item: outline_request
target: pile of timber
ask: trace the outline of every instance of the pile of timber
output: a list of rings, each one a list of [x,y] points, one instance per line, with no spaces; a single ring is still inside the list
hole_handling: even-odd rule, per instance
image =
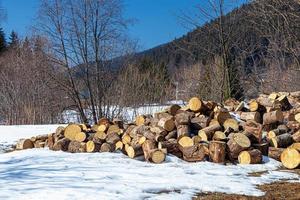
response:
[[[286,93],[280,92],[267,95],[263,94],[258,97],[247,102],[230,99],[221,104],[211,101],[205,101],[197,97],[191,98],[186,106],[173,105],[164,110],[153,115],[141,115],[136,117],[135,122],[126,123],[118,119],[111,120],[104,118],[100,119],[98,123],[92,126],[84,124],[69,124],[66,128],[60,127],[53,133],[20,140],[16,146],[17,149],[38,148],[46,147],[55,151],[65,151],[73,153],[96,152],[122,152],[131,158],[142,157],[148,162],[161,163],[165,160],[167,154],[171,154],[189,162],[207,161],[224,164],[229,163],[252,164],[262,164],[262,155],[268,156],[281,162],[286,168],[291,169],[299,167],[300,163],[300,92]]]

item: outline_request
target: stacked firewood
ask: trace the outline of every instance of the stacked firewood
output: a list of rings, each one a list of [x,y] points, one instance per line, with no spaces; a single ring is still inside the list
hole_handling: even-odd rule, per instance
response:
[[[146,161],[157,163],[162,163],[165,159],[167,154],[171,154],[189,162],[206,161],[223,164],[227,163],[256,164],[262,163],[262,155],[268,156],[282,162],[286,168],[293,169],[300,165],[300,91],[291,93],[273,93],[269,95],[262,95],[247,102],[230,99],[223,104],[219,104],[212,101],[204,101],[196,97],[190,99],[187,106],[173,105],[162,111],[153,115],[143,115],[137,116],[135,122],[126,124],[121,120],[115,119],[111,121],[105,118],[100,119],[96,125],[91,126],[83,124],[69,124],[66,128],[60,127],[53,133],[20,140],[17,145],[17,149],[48,147],[52,150],[60,150],[74,153],[89,152],[111,152],[120,151],[132,158],[143,156]]]

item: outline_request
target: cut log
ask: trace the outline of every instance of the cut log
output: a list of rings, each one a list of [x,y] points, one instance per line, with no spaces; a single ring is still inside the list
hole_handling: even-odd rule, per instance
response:
[[[237,107],[236,107],[234,111],[242,111],[245,107],[245,102],[243,101],[241,101]]]
[[[140,115],[136,117],[135,122],[135,123],[137,126],[144,125],[146,121],[146,117],[144,115]]]
[[[187,136],[185,136],[181,137],[178,141],[178,144],[183,147],[189,147],[194,145],[194,141],[192,140],[193,139]]]
[[[299,123],[300,123],[300,113],[297,113],[295,116],[295,120]]]
[[[269,143],[267,142],[263,142],[265,143],[256,144],[252,144],[251,146],[256,149],[261,150],[259,151],[263,154],[261,155],[268,156],[269,147]]]
[[[120,136],[116,133],[114,132],[110,132],[112,133],[108,133],[106,139],[106,141],[107,143],[115,145],[117,142],[121,140]]]
[[[237,121],[234,119],[230,118],[226,120],[225,121],[223,125],[225,129],[231,128],[235,131],[237,131],[235,132],[239,131],[239,125]]]
[[[300,143],[300,131],[295,132],[292,136],[293,140],[293,141],[298,143],[299,141]]]
[[[163,128],[168,131],[170,131],[174,130],[175,126],[174,120],[171,118],[161,118],[158,123],[158,127],[159,126]]]
[[[186,112],[181,112],[175,115],[175,122],[176,126],[181,125],[189,125],[191,118],[191,116],[189,112],[185,111]]]
[[[65,138],[68,138],[70,140],[75,140],[75,138],[76,134],[82,131],[81,126],[77,124],[71,124],[69,125],[65,128],[64,133]]]
[[[100,152],[113,152],[115,149],[115,145],[108,143],[103,143],[100,148]]]
[[[170,106],[166,109],[167,112],[173,116],[175,116],[177,112],[181,107],[179,105],[175,104]]]
[[[231,116],[228,111],[228,110],[221,108],[222,109],[217,109],[214,114],[214,118],[221,124],[223,124],[227,119],[231,118]]]
[[[293,143],[293,139],[291,134],[287,133],[280,135],[273,138],[271,138],[270,143],[270,144],[272,147],[281,148],[285,148],[289,146]]]
[[[154,149],[150,151],[150,156],[149,161],[154,163],[159,164],[163,162],[164,160],[165,162],[166,155],[166,151],[165,151],[162,149]]]
[[[151,155],[151,150],[155,149],[157,148],[156,143],[152,140],[147,140],[142,144],[142,148],[144,155],[144,157],[146,161],[150,161]]]
[[[104,132],[108,129],[109,125],[110,124],[102,124],[98,126],[97,127],[97,132]]]
[[[45,145],[49,147],[49,148],[51,151],[55,142],[56,142],[54,136],[56,133],[53,134],[52,133],[48,134],[48,136],[47,143]]]
[[[226,148],[226,143],[221,141],[211,141],[209,145],[209,155],[210,161],[214,162],[215,163],[223,163],[225,162]]]
[[[140,145],[137,145],[133,146],[128,146],[125,150],[128,156],[128,157],[133,158],[134,158],[138,156],[143,155],[143,153],[142,146]]]
[[[261,143],[262,139],[262,127],[263,129],[262,125],[252,120],[248,120],[244,126],[244,134],[248,136],[251,141],[251,142],[256,143]]]
[[[261,116],[259,112],[236,112],[236,114],[238,114],[241,120],[246,121],[250,121],[248,120],[254,121],[258,123],[262,122],[261,121]]]
[[[300,164],[300,153],[296,149],[288,148],[284,150],[281,155],[280,158],[283,165],[285,167],[289,169],[293,169],[297,168]]]
[[[205,134],[207,138],[207,140],[211,140],[213,136],[213,134],[217,131],[219,131],[223,128],[218,124],[214,124],[216,125],[211,125],[205,128],[198,131],[198,135],[202,138],[205,138]]]
[[[122,137],[122,142],[125,146],[125,144],[130,144],[131,140],[131,138],[128,134],[124,134]]]
[[[243,151],[239,154],[238,158],[238,162],[241,164],[261,164],[262,162],[262,154],[258,149],[254,149],[252,150],[247,151]]]
[[[113,124],[118,126],[118,127],[122,129],[123,127],[124,129],[124,124],[122,120],[118,118],[114,118],[112,122],[113,122]]]
[[[190,134],[190,130],[188,125],[178,125],[177,128],[177,138],[179,138],[183,136],[189,136]]]
[[[273,102],[272,100],[267,97],[265,97],[261,96],[257,98],[256,101],[261,105],[265,107],[272,107],[274,103]]]
[[[82,142],[86,141],[88,136],[85,132],[80,132],[76,133],[75,137],[75,141]]]
[[[212,139],[215,141],[222,141],[226,140],[226,136],[224,132],[220,131],[216,131],[214,134]]]
[[[279,96],[278,93],[272,92],[274,93],[272,93],[267,97],[272,100],[276,100],[278,97]]]
[[[288,128],[285,126],[278,126],[278,128],[276,129],[274,129],[268,132],[267,135],[267,137],[270,141],[270,139],[282,134],[286,133],[288,132]]]
[[[204,115],[200,115],[197,117],[195,117],[191,119],[191,127],[196,130],[199,130],[208,126],[210,121],[210,118]]]
[[[249,110],[252,112],[257,112],[262,113],[266,112],[266,108],[257,101],[255,100],[253,100],[249,102]]]
[[[47,138],[48,140],[48,134],[43,134],[45,135],[39,135],[31,137],[30,140],[33,142],[38,141],[36,140],[45,141]]]
[[[290,146],[288,147],[291,148],[298,150],[300,153],[300,143],[294,143]]]
[[[202,138],[200,136],[196,135],[192,137],[192,139],[194,143],[195,144],[199,144],[202,140]]]
[[[29,139],[22,139],[18,141],[16,145],[16,150],[21,150],[34,148],[34,146],[33,142]]]
[[[282,122],[283,120],[283,115],[282,111],[278,110],[274,111],[268,113],[265,113],[263,116],[263,124],[265,125],[272,124],[278,122]]]
[[[286,124],[288,128],[295,132],[299,130],[300,130],[300,123],[296,121],[290,121]]]
[[[99,120],[97,124],[98,125],[106,124],[110,124],[110,120],[106,118],[103,118],[99,119]]]
[[[177,130],[174,130],[170,132],[165,136],[165,140],[170,140],[168,139],[174,138],[174,140],[177,136]]]
[[[236,133],[232,135],[232,136],[227,143],[227,144],[229,151],[229,158],[232,160],[237,159],[240,152],[246,150],[250,147],[251,143],[247,136],[241,133]]]
[[[55,144],[54,144],[52,149],[55,151],[68,151],[68,148],[70,141],[68,138],[64,138],[62,139],[61,139],[55,142]]]
[[[165,129],[157,126],[155,127],[150,127],[150,131],[156,133],[154,134],[159,135],[165,137],[168,133]],[[144,132],[147,130],[143,131]]]
[[[118,133],[116,134],[120,135],[124,132],[121,131],[123,130],[119,128],[118,125],[110,125],[107,131],[107,134],[112,133]]]
[[[194,145],[187,147],[178,146],[180,147],[178,148],[182,151],[183,155],[183,159],[188,162],[191,162],[204,161],[206,157],[209,153],[209,151],[207,145],[203,144],[196,144],[198,145]]]
[[[71,141],[69,144],[68,148],[68,152],[73,153],[77,153],[82,152],[80,150],[81,146],[81,142],[77,141]]]
[[[124,146],[125,145],[121,142],[123,141],[118,141],[115,145],[115,151],[119,150],[122,151]]]
[[[282,152],[286,149],[282,148],[269,147],[268,154],[269,157],[274,159],[278,161],[282,161],[280,159],[280,157],[282,153]]]
[[[276,103],[277,102],[281,105],[281,109],[284,111],[290,110],[292,107],[292,106],[289,101],[286,95],[282,95],[280,96],[276,99]]]
[[[218,125],[220,126],[220,124],[216,119],[212,119],[209,123],[209,125],[207,126]]]
[[[202,109],[204,105],[202,101],[200,101],[202,100],[196,97],[194,97],[190,99],[188,105],[188,106],[191,111],[198,112]]]
[[[159,142],[158,147],[158,148],[163,149],[167,149],[167,152],[179,158],[182,158],[182,153],[179,148],[179,146],[176,139],[169,139],[171,140]]]
[[[101,144],[93,142],[94,141],[88,141],[86,144],[86,152],[90,153],[93,152],[99,152]]]
[[[104,132],[98,132],[100,131],[96,132],[94,135],[94,138],[96,138],[103,142],[104,141],[106,140],[107,134]]]

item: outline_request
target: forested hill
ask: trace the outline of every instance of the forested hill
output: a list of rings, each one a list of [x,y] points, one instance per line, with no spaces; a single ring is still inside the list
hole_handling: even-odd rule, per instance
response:
[[[142,52],[137,54],[138,59],[146,57],[158,63],[165,62],[171,70],[176,67],[180,67],[192,64],[198,61],[205,63],[211,58],[221,53],[223,47],[221,39],[226,40],[223,44],[233,58],[239,61],[239,65],[242,65],[247,72],[251,72],[255,68],[266,67],[262,61],[264,57],[272,57],[285,56],[287,62],[291,60],[294,52],[290,50],[300,41],[300,27],[299,23],[300,3],[294,0],[265,0],[263,1],[255,1],[237,8],[226,15],[220,20],[220,18],[210,21],[181,37],[170,42]],[[223,38],[220,38],[220,30],[223,30]],[[290,63],[284,63],[281,67],[284,67]],[[222,20],[222,24],[219,23]]]

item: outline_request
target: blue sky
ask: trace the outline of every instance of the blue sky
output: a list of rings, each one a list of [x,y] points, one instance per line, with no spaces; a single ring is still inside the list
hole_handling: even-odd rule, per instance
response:
[[[190,12],[198,3],[202,4],[207,0],[124,0],[125,10],[125,16],[128,18],[132,18],[136,20],[135,24],[129,28],[129,34],[134,38],[138,40],[142,49],[147,49],[172,40],[185,34],[188,30],[180,25],[178,22],[178,16],[181,11]],[[34,19],[39,6],[39,0],[0,0],[3,8],[5,9],[7,16],[6,20],[1,24],[8,35],[13,30],[17,31],[23,37],[30,33],[30,26],[34,24]]]

